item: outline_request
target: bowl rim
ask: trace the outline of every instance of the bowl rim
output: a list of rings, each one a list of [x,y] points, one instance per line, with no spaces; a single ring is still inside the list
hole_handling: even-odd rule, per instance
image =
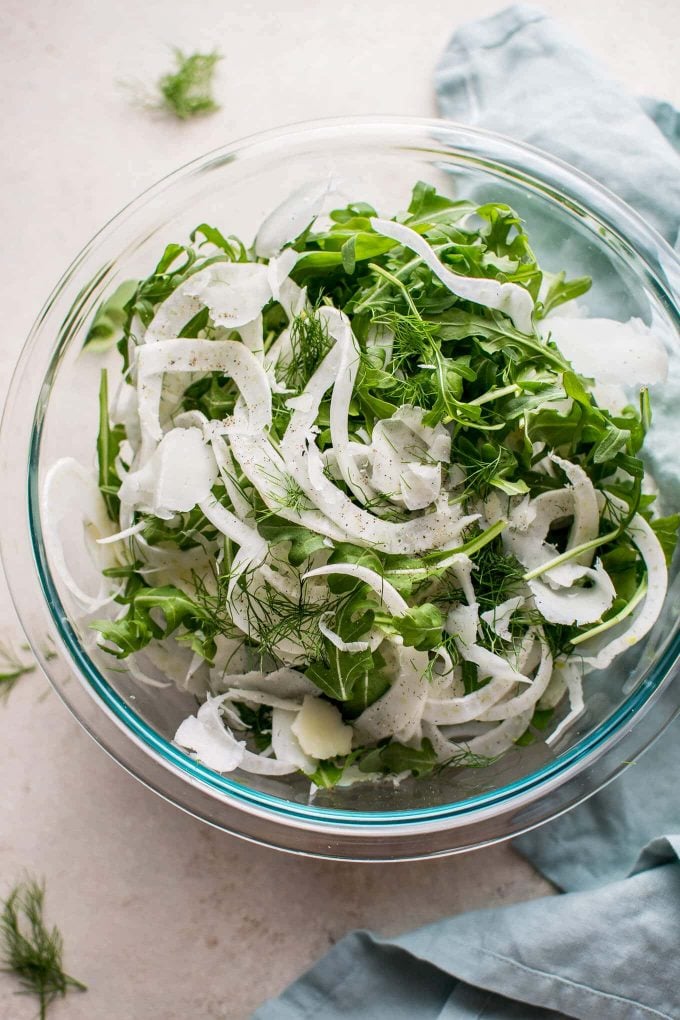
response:
[[[670,636],[654,662],[664,664],[659,678],[652,686],[644,679],[613,714],[576,744],[545,765],[514,782],[490,792],[434,807],[392,811],[351,811],[298,803],[252,789],[204,767],[148,726],[112,688],[84,652],[55,588],[40,536],[38,477],[39,454],[46,397],[45,385],[56,368],[63,345],[68,338],[62,330],[60,341],[49,353],[49,367],[43,379],[30,432],[30,452],[27,477],[24,464],[23,482],[33,561],[45,603],[66,652],[87,692],[112,718],[127,738],[137,741],[146,752],[193,783],[237,804],[240,810],[269,817],[277,815],[289,825],[331,833],[348,826],[355,835],[373,837],[389,826],[391,832],[408,832],[472,821],[501,803],[516,807],[549,792],[551,788],[577,777],[595,758],[604,756],[619,742],[627,724],[650,708],[670,682],[670,674],[680,655],[680,638]],[[351,118],[337,117],[293,124],[252,135],[209,151],[166,175],[127,204],[102,227],[75,258],[53,290],[32,327],[13,374],[10,391],[25,384],[25,369],[41,334],[43,322],[72,279],[102,243],[150,201],[194,173],[242,155],[301,136],[345,136],[350,130],[366,134],[389,131],[429,133],[442,152],[445,138],[471,139],[480,149],[498,147],[503,154],[527,158],[533,169],[520,172],[552,190],[565,184],[574,185],[584,212],[604,222],[624,243],[628,239],[609,219],[622,218],[626,226],[635,228],[652,249],[663,256],[664,267],[680,277],[680,262],[670,246],[635,212],[603,186],[569,164],[537,148],[495,133],[435,118],[364,116]],[[0,442],[6,445],[14,408],[8,398],[0,433]],[[7,570],[8,586],[22,623],[24,615],[11,572]],[[674,297],[675,286],[664,291],[676,315],[680,317]],[[536,165],[552,173],[548,181],[535,176]],[[0,553],[7,566],[7,539],[0,539]],[[648,258],[636,248],[637,257],[649,268]],[[44,657],[37,655],[52,682]],[[453,154],[460,149],[451,143],[449,151]],[[35,638],[27,634],[35,651]],[[573,203],[573,191],[566,192]]]

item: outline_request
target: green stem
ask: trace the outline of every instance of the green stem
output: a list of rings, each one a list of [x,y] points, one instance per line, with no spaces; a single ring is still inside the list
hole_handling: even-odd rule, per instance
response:
[[[520,390],[519,386],[512,384],[505,387],[491,390],[480,396],[469,401],[469,403],[478,406],[495,400],[510,394],[518,394]]]
[[[532,580],[540,576],[546,572],[569,561],[578,556],[582,553],[587,552],[615,539],[620,533],[620,529],[618,529],[576,546],[557,556],[523,575],[523,580],[528,581]]]
[[[648,586],[647,577],[645,576],[630,601],[616,614],[609,619],[572,639],[571,644],[575,646],[606,631],[620,622],[629,616],[646,595]]]

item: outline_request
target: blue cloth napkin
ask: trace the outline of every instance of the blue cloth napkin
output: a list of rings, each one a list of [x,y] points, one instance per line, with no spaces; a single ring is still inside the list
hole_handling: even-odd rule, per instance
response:
[[[386,941],[364,931],[348,935],[279,998],[261,1006],[253,1020],[543,1020],[569,1017],[590,1020],[680,1020],[680,738],[679,726],[674,724],[637,763],[587,803],[517,841],[518,849],[566,893],[505,908],[471,912]],[[525,140],[566,160],[602,182],[640,212],[673,245],[680,233],[680,113],[668,103],[632,97],[540,10],[518,5],[456,31],[435,73],[441,114]],[[670,436],[679,400],[675,395],[654,412]]]

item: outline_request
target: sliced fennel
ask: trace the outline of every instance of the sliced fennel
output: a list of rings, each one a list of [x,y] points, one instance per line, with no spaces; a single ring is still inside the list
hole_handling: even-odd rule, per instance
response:
[[[317,788],[426,775],[441,767],[479,766],[525,740],[534,721],[556,711],[546,742],[557,745],[588,707],[588,672],[605,667],[648,633],[662,609],[677,518],[653,519],[638,455],[650,420],[649,395],[613,413],[597,405],[597,382],[620,382],[613,365],[619,347],[642,382],[661,383],[666,369],[665,351],[648,326],[548,313],[590,285],[546,273],[547,289],[520,218],[504,204],[455,202],[418,182],[406,209],[390,220],[362,201],[332,210],[335,182],[324,178],[299,189],[263,221],[251,248],[203,223],[185,245],[169,246],[152,275],[113,294],[121,365],[118,393],[109,401],[107,376],[101,380],[97,475],[66,458],[54,464],[44,480],[42,510],[52,563],[67,593],[89,618],[102,650],[119,658],[138,682],[156,688],[169,681],[197,693],[203,704],[176,729],[175,742],[207,768],[277,777],[303,773]],[[85,573],[65,534],[75,519],[90,568]]]

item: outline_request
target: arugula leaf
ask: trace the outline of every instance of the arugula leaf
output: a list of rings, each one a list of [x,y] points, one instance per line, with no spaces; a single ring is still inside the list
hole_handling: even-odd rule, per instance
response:
[[[537,318],[543,318],[560,305],[581,296],[590,290],[592,283],[591,278],[586,276],[567,281],[565,271],[555,274],[544,273],[544,277],[550,280],[549,285],[544,301],[537,311]]]
[[[126,325],[129,320],[129,311],[128,307],[137,290],[138,280],[129,280],[121,283],[111,295],[99,305],[86,335],[83,345],[93,351],[102,352],[108,349],[120,340],[124,334]]]
[[[441,644],[444,619],[441,611],[435,604],[425,603],[409,609],[406,613],[399,617],[379,612],[375,614],[375,623],[387,634],[398,635],[402,637],[405,646],[412,647],[421,651],[434,649]]]
[[[287,542],[291,543],[287,558],[291,565],[297,567],[301,566],[313,553],[326,546],[324,537],[301,526],[293,524],[275,515],[271,515],[258,522],[258,531],[268,542],[273,544]]]
[[[677,544],[678,536],[678,530],[680,527],[680,514],[674,514],[666,517],[652,519],[650,523],[663,549],[667,564],[670,565]]]
[[[329,641],[324,640],[324,649],[327,662],[314,662],[305,671],[308,678],[325,694],[332,699],[341,702],[350,701],[358,684],[362,690],[371,691],[371,674],[374,668],[373,657],[370,651],[351,653],[340,650]]]
[[[120,508],[120,504],[117,494],[121,484],[115,463],[119,453],[121,444],[125,437],[125,431],[122,425],[110,426],[108,403],[108,380],[106,368],[101,370],[99,400],[99,428],[97,440],[98,474],[98,485],[103,497],[109,518],[113,521],[118,521]]]
[[[361,673],[354,683],[351,696],[342,703],[340,707],[344,718],[350,720],[356,718],[367,708],[375,702],[389,689],[391,681],[387,670],[385,661],[380,651],[376,650],[372,655],[372,666]]]
[[[378,772],[396,774],[409,772],[416,777],[422,777],[430,774],[439,764],[437,755],[430,740],[426,738],[422,742],[420,748],[409,747],[398,742],[391,742],[368,753],[359,762],[359,769],[364,773]]]

